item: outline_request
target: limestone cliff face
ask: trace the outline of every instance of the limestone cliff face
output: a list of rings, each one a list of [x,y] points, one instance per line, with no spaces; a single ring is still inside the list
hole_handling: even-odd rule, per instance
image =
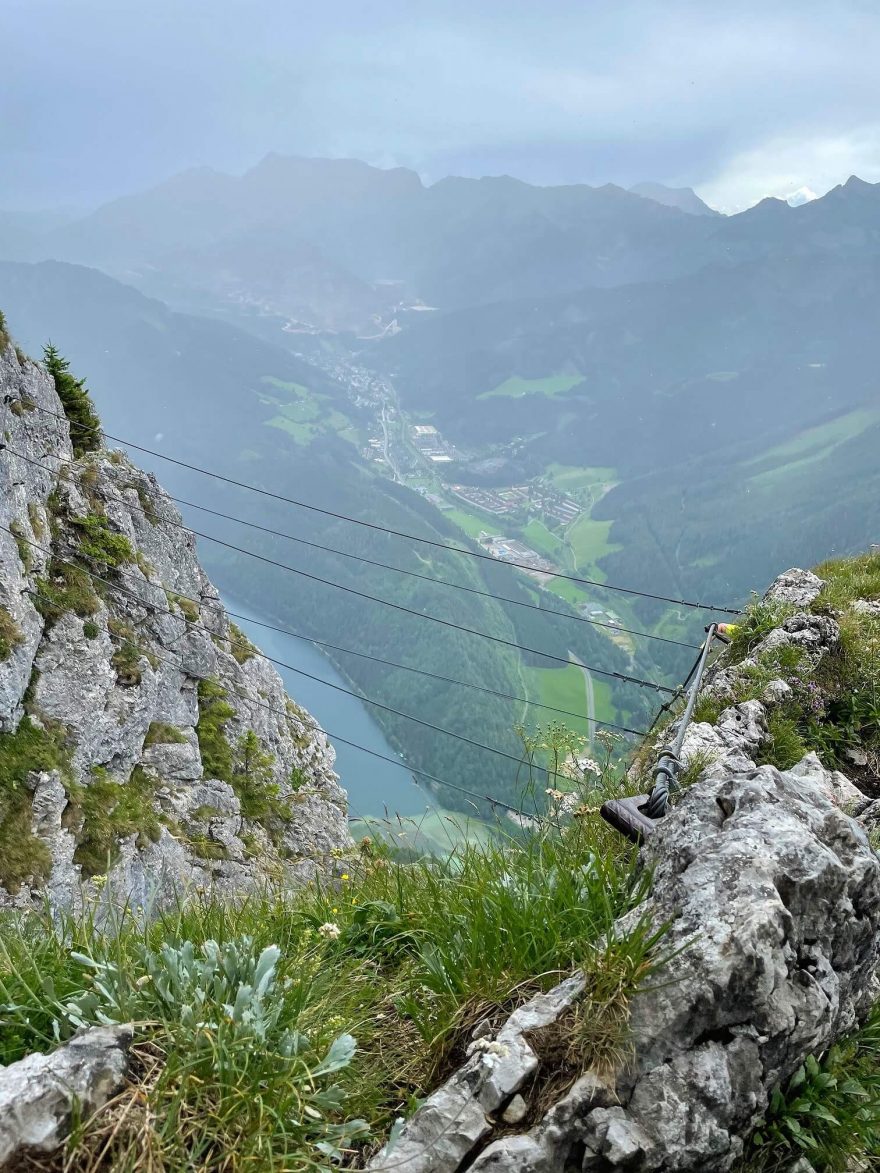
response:
[[[306,876],[349,844],[344,793],[333,770],[334,751],[312,717],[288,698],[279,677],[233,627],[198,561],[193,538],[175,525],[181,518],[156,481],[119,453],[101,449],[75,458],[66,419],[51,377],[8,345],[0,354],[0,656],[0,904],[27,905],[47,891],[56,905],[76,908],[91,891],[112,890],[141,905],[187,886],[205,886],[230,895],[268,881]]]

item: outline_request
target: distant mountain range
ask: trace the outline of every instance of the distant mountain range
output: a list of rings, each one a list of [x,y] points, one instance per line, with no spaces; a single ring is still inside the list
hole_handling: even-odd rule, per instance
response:
[[[690,191],[648,184],[631,193],[617,186],[536,187],[509,177],[474,179],[450,178],[426,187],[416,173],[403,169],[381,170],[357,161],[269,157],[239,178],[204,168],[185,172],[149,191],[114,201],[83,218],[6,243],[5,256],[19,260],[60,259],[97,267],[183,309],[206,310],[218,304],[245,306],[286,317],[301,326],[372,333],[414,301],[447,310],[523,296],[546,296],[591,285],[604,286],[674,275],[719,218]]]
[[[515,445],[517,477],[535,476],[556,465],[613,470],[592,516],[610,526],[610,545],[599,556],[602,571],[625,582],[676,594],[709,591],[737,600],[790,556],[810,560],[864,546],[880,533],[880,396],[876,375],[880,360],[880,187],[855,178],[798,207],[771,198],[736,216],[717,215],[691,191],[658,185],[535,187],[509,177],[443,180],[428,187],[406,169],[381,170],[356,161],[270,157],[239,178],[200,168],[71,221],[22,234],[17,251],[29,260],[51,256],[98,268],[179,310],[202,315],[183,319],[143,297],[116,330],[88,330],[138,357],[162,400],[198,417],[188,386],[206,387],[198,356],[228,353],[231,336],[205,318],[221,314],[237,328],[231,379],[208,357],[219,395],[228,385],[230,413],[249,370],[309,386],[319,377],[282,352],[338,351],[392,378],[404,410],[438,425],[461,450],[478,455]],[[40,280],[7,268],[0,290],[13,325],[24,297],[64,309],[71,338],[57,340],[77,357],[79,300],[103,277],[79,274],[72,288],[63,270],[38,266]],[[318,430],[305,462],[319,462],[350,448],[327,428]],[[109,316],[134,291],[94,294]],[[148,352],[156,330],[167,332],[158,349],[169,375],[157,378],[157,357]],[[276,345],[255,353],[246,330]],[[102,355],[93,348],[85,372],[101,372]],[[339,484],[355,486],[349,452]],[[146,375],[126,380],[149,396]],[[512,476],[510,462],[498,461],[499,476]],[[228,439],[216,423],[216,444]]]

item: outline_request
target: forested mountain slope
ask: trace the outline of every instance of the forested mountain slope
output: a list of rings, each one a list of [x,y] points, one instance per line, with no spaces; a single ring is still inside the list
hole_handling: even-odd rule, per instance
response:
[[[880,261],[876,245],[880,214],[878,188],[851,185],[807,207],[814,228],[778,242],[768,254],[736,264],[716,264],[673,280],[477,308],[424,321],[396,337],[373,345],[373,354],[394,373],[404,402],[421,411],[430,406],[438,423],[463,445],[479,434],[521,439],[522,457],[536,471],[558,462],[566,465],[611,467],[616,484],[593,509],[593,520],[613,522],[608,540],[617,547],[601,560],[609,579],[679,594],[741,599],[755,579],[782,562],[854,551],[876,537],[880,403],[876,372],[880,355],[876,325],[880,299]],[[835,205],[858,206],[861,228],[838,222],[835,234],[822,234]],[[515,396],[499,393],[518,378],[535,391]],[[541,393],[554,376],[566,376],[567,391]]]

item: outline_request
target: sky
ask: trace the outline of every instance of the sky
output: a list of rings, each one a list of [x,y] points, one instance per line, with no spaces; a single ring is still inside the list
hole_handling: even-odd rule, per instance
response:
[[[269,152],[360,158],[379,166],[412,166],[429,182],[449,174],[511,174],[535,183],[631,184],[646,180],[689,186],[720,210],[736,211],[767,195],[784,197],[802,187],[820,195],[852,174],[880,182],[880,0],[739,0],[734,6],[707,0],[421,0],[416,5],[382,0],[0,0],[0,113],[0,207],[21,209],[86,208],[157,182],[196,164],[241,173]]]

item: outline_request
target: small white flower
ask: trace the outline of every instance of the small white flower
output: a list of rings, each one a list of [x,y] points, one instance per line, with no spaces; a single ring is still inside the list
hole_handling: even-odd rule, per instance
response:
[[[319,927],[317,931],[322,936],[331,940],[335,940],[339,938],[341,931],[337,923],[330,922],[326,922]]]
[[[579,796],[575,793],[570,793],[561,800],[558,810],[559,815],[572,815],[580,805],[580,801]]]
[[[564,797],[564,793],[557,789],[551,788],[547,788],[545,792],[548,796],[550,796],[553,800],[558,801]]]
[[[591,773],[598,776],[602,773],[602,769],[598,762],[590,758],[584,758],[579,759],[578,764],[583,773]]]

